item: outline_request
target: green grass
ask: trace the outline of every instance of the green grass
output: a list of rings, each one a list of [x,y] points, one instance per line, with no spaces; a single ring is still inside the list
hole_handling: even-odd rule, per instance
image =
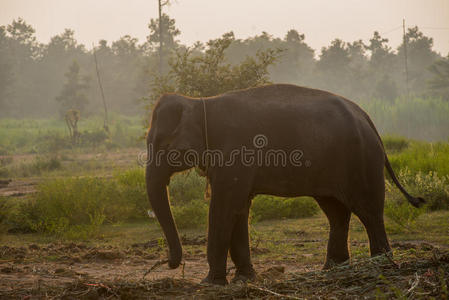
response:
[[[319,266],[324,262],[328,238],[329,228],[327,220],[323,213],[319,212],[316,216],[306,218],[262,221],[251,225],[251,245],[253,249],[253,258],[257,261],[267,261],[290,262],[302,265]],[[121,248],[126,248],[133,244],[164,238],[162,231],[157,222],[149,220],[143,220],[138,222],[111,224],[106,224],[100,227],[97,237],[86,240],[85,244],[93,246],[113,246]],[[421,215],[417,220],[416,230],[412,232],[400,232],[391,229],[392,221],[386,218],[386,227],[391,243],[402,242],[426,242],[449,248],[449,211],[439,211]],[[369,247],[367,234],[361,222],[353,214],[350,226],[350,249],[352,258],[360,258],[369,257]],[[50,236],[40,233],[4,235],[2,242],[11,246],[21,246],[34,243],[39,244],[45,244],[62,241],[60,237]],[[185,228],[179,230],[180,235],[185,235],[191,237],[206,235],[207,228],[202,228]],[[186,246],[185,250],[200,249],[204,254],[206,245]]]
[[[0,155],[16,154],[21,153],[42,153],[53,152],[72,147],[70,143],[69,134],[65,121],[60,119],[10,119],[2,118],[0,121]],[[110,118],[110,138],[105,142],[101,142],[100,137],[98,133],[103,132],[103,119],[95,116],[80,120],[78,124],[78,129],[81,133],[81,146],[97,148],[101,147],[109,149],[140,146],[142,144],[141,139],[145,132],[142,120],[138,117],[127,117],[120,115],[112,114]],[[94,139],[99,139],[100,143],[96,143]]]
[[[400,152],[396,153],[389,153],[389,159],[393,168],[397,170],[408,168],[414,175],[420,172],[427,173],[431,171],[435,172],[441,176],[449,176],[449,143],[438,142],[436,143],[429,143],[414,141],[409,141],[409,145]]]

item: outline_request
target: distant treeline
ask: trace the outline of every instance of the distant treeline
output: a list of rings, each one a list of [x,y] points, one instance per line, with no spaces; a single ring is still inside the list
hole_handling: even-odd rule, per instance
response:
[[[283,49],[275,65],[269,68],[271,81],[289,83],[328,90],[357,101],[373,99],[390,102],[406,94],[422,97],[436,96],[445,99],[449,98],[448,87],[436,88],[429,83],[438,81],[438,62],[448,65],[449,57],[443,57],[433,50],[433,39],[424,35],[417,27],[407,28],[406,37],[409,88],[407,93],[404,63],[404,42],[396,50],[388,46],[388,40],[375,31],[367,44],[359,40],[349,43],[336,38],[318,52],[307,45],[305,35],[293,29],[288,31],[282,39],[266,33],[245,39],[235,39],[226,51],[226,59],[231,64],[236,64],[264,49]],[[53,117],[63,113],[70,108],[68,98],[77,97],[84,103],[82,115],[95,114],[103,109],[96,78],[93,52],[74,38],[74,31],[69,29],[51,38],[48,44],[39,43],[36,39],[34,28],[19,18],[8,25],[0,27],[0,117]],[[110,43],[102,39],[95,47],[102,81],[110,110],[132,115],[143,113],[140,99],[148,96],[153,76],[160,71],[159,56],[162,51],[162,73],[169,71],[168,59],[176,57],[175,53],[187,49],[177,39],[181,32],[176,27],[175,20],[163,14],[163,49],[159,52],[159,21],[152,19],[148,27],[148,37],[143,43],[128,35]],[[198,42],[192,46],[200,55],[206,48],[206,44]]]

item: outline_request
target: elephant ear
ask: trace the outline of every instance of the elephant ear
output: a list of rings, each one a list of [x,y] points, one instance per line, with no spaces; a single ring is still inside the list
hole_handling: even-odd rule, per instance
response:
[[[181,104],[182,110],[180,118],[178,123],[172,135],[169,147],[170,149],[174,149],[182,151],[189,150],[197,150],[201,144],[201,136],[202,138],[201,129],[199,126],[199,116],[197,116],[195,108],[192,102],[186,99]]]

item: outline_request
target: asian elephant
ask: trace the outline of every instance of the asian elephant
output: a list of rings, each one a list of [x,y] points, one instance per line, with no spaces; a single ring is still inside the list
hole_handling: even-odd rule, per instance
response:
[[[226,285],[226,264],[229,251],[236,268],[236,279],[252,279],[255,274],[250,257],[248,218],[251,200],[256,194],[267,194],[286,197],[309,196],[314,197],[330,222],[330,230],[325,267],[349,260],[348,231],[351,213],[357,215],[365,227],[368,235],[371,255],[377,255],[391,251],[385,230],[383,215],[385,190],[384,165],[393,181],[412,205],[418,207],[425,201],[421,198],[410,196],[398,181],[387,158],[381,139],[368,115],[358,106],[349,100],[325,91],[284,84],[275,84],[229,92],[218,96],[203,98],[192,98],[175,94],[164,94],[156,104],[152,113],[151,126],[147,134],[148,158],[146,166],[146,181],[149,200],[167,240],[169,249],[169,268],[177,268],[181,262],[182,250],[176,226],[170,209],[167,188],[172,174],[194,167],[204,170],[210,183],[211,193],[208,227],[207,257],[210,270],[204,282]]]

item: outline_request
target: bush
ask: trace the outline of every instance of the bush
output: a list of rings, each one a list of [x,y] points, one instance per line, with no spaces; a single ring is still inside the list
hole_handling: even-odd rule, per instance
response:
[[[251,220],[255,221],[259,221],[271,219],[294,218],[310,217],[316,214],[320,210],[314,199],[308,197],[286,198],[288,199],[266,195],[259,195],[253,199],[251,210]]]
[[[170,199],[171,203],[175,205],[181,205],[186,204],[196,199],[203,199],[205,190],[206,180],[204,177],[199,176],[195,170],[189,170],[189,171],[177,174],[171,178],[169,187]]]
[[[405,138],[397,136],[387,135],[382,138],[383,143],[385,148],[387,152],[391,152],[395,153],[400,152],[407,148],[409,145],[409,141]]]
[[[0,243],[2,239],[2,235],[7,231],[7,226],[6,221],[8,217],[10,210],[9,206],[5,197],[0,197]]]
[[[425,209],[423,208],[416,208],[411,205],[405,200],[391,199],[393,200],[387,200],[385,204],[385,215],[393,222],[392,229],[396,231],[404,231],[402,230],[410,231],[414,231],[416,221],[420,215],[424,213]]]
[[[22,211],[28,221],[30,228],[37,231],[58,235],[62,235],[70,229],[74,227],[91,226],[100,225],[98,219],[106,220],[106,209],[115,211],[117,208],[114,204],[114,200],[118,200],[113,184],[109,184],[105,181],[97,178],[69,178],[67,179],[57,179],[40,185],[36,196],[29,204],[22,207]],[[105,205],[109,202],[112,205]]]
[[[173,206],[172,209],[176,224],[179,229],[192,228],[196,228],[201,227],[205,225],[207,221],[208,211],[208,204],[203,200],[193,200],[180,206]]]
[[[410,169],[410,173],[414,175],[420,172],[424,173],[435,172],[439,174],[439,176],[449,176],[449,143],[427,143],[414,141],[409,144],[411,145],[399,153],[389,155],[389,159],[394,170]]]
[[[132,213],[127,219],[141,219],[147,217],[147,211],[150,205],[147,197],[145,177],[144,170],[140,168],[135,169],[129,170],[122,173],[118,173],[115,175],[122,198],[127,200],[125,201],[129,203],[132,208]]]
[[[98,130],[87,131],[83,131],[80,136],[80,141],[81,145],[86,146],[90,146],[95,148],[104,143],[109,137],[107,133],[102,129],[96,129]]]
[[[426,201],[426,207],[431,210],[449,209],[449,176],[438,177],[438,173],[431,171],[428,174],[420,172],[413,174],[407,167],[399,172],[398,177],[401,182],[409,189],[411,193],[423,197]]]

